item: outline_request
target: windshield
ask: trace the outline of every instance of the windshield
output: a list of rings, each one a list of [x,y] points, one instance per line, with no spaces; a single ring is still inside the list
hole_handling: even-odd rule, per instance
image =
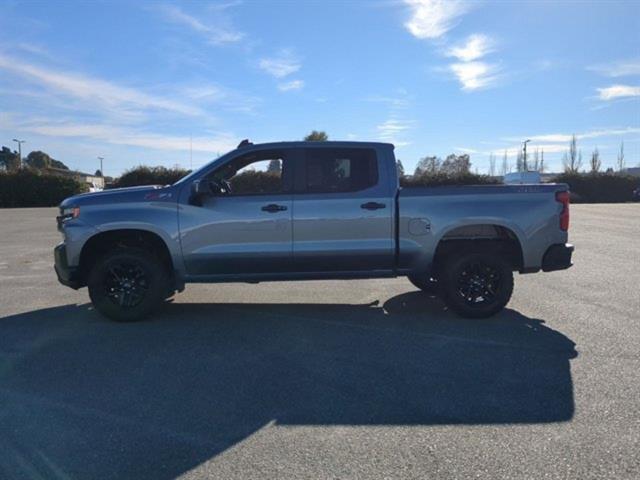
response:
[[[212,160],[203,166],[191,172],[174,183],[173,185],[178,185],[188,181],[202,171],[209,168],[212,164],[216,162],[221,158],[229,154],[232,150]]]

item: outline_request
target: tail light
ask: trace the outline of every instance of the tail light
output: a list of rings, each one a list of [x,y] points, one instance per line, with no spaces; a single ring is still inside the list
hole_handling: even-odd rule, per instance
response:
[[[560,229],[564,231],[568,231],[570,214],[569,210],[570,200],[570,195],[568,191],[563,191],[559,192],[556,192],[556,201],[562,204],[562,210],[560,214]]]

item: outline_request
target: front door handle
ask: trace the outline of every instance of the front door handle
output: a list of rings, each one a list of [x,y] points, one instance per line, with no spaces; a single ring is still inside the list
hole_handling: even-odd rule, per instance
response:
[[[386,207],[387,206],[383,203],[373,202],[368,202],[360,205],[362,209],[373,210],[382,209]]]
[[[271,213],[275,213],[281,211],[286,211],[287,207],[283,205],[271,204],[262,207],[261,210],[267,212]]]

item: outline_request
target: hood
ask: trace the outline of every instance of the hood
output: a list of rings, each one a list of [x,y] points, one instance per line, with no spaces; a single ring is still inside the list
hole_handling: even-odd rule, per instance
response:
[[[110,189],[97,192],[85,193],[66,198],[60,205],[61,208],[98,204],[151,201],[156,200],[167,200],[173,197],[173,186],[149,185],[151,186],[141,186]],[[158,194],[150,198],[149,194],[157,191]]]

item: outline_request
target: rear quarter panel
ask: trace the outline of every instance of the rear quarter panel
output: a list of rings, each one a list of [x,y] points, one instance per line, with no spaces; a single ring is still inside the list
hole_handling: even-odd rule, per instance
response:
[[[555,192],[568,189],[564,184],[547,184],[543,185],[505,185],[407,188],[400,191],[398,212],[399,270],[426,271],[431,265],[437,245],[447,233],[461,226],[484,224],[498,225],[510,229],[519,240],[522,250],[525,270],[539,268],[546,250],[551,244],[567,242],[567,233],[559,229],[559,216],[562,206],[555,199]],[[422,232],[415,226],[424,225]]]

